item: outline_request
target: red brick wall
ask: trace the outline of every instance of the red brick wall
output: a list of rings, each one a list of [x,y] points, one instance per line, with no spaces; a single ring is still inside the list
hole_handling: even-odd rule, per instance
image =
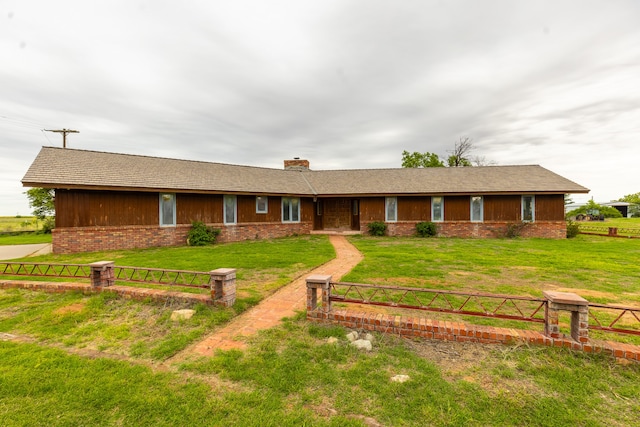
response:
[[[566,238],[566,221],[541,221],[530,223],[508,222],[483,222],[453,221],[436,223],[438,230],[438,236],[445,237],[476,238],[490,238],[505,237],[508,227],[512,225],[518,227],[522,227],[519,232],[520,237],[531,237],[552,238],[561,239]],[[411,236],[416,234],[416,224],[420,221],[400,221],[393,223],[387,223],[387,235],[392,236]],[[362,233],[368,233],[368,224],[372,221],[364,221],[360,223]]]
[[[62,253],[93,252],[97,251],[186,245],[186,237],[191,225],[179,225],[175,227],[143,226],[87,227],[67,228],[57,228],[53,230],[53,253]],[[312,222],[288,223],[250,223],[226,226],[221,224],[209,224],[222,230],[217,242],[228,242],[255,239],[262,239],[282,237],[297,234],[309,234],[312,228]]]

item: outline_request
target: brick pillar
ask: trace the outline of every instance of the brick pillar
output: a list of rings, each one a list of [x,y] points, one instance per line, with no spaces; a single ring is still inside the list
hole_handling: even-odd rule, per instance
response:
[[[322,312],[325,314],[331,311],[330,290],[331,275],[311,275],[306,278],[307,292],[307,311],[308,313],[316,310],[318,301],[317,294],[318,289],[320,289],[322,293]]]
[[[608,230],[608,235],[611,236],[617,236],[617,231],[618,231],[617,227],[609,227]]]
[[[91,269],[90,276],[91,283],[92,287],[107,287],[112,285],[115,283],[114,268],[115,263],[112,261],[101,261],[89,264]]]
[[[582,344],[589,342],[588,333],[588,301],[581,297],[573,293],[558,292],[552,291],[543,291],[543,295],[548,301],[545,319],[545,334],[551,338],[563,338],[560,333],[558,322],[559,314],[561,310],[571,312],[571,337],[576,341]]]
[[[209,272],[210,276],[210,284],[211,298],[217,303],[229,308],[235,303],[236,297],[236,269],[230,268],[218,268],[220,269],[213,270]]]

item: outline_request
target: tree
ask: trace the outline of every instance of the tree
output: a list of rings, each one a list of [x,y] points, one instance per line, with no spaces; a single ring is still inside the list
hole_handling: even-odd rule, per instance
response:
[[[37,188],[32,188],[25,192],[29,201],[30,207],[34,208],[33,213],[36,217],[36,218],[43,221],[43,232],[48,233],[54,228],[55,220],[54,218],[55,212],[54,198],[55,194],[54,189],[48,189],[36,187]]]
[[[485,157],[477,157],[471,158],[469,155],[474,148],[471,138],[465,137],[460,137],[458,142],[454,143],[454,149],[448,152],[451,154],[446,158],[446,164],[437,154],[428,152],[423,153],[417,152],[410,153],[405,150],[402,154],[402,167],[407,168],[446,167],[444,166],[453,167],[477,166],[482,166],[494,164],[494,162],[487,161]]]
[[[457,167],[472,166],[471,162],[469,159],[469,153],[474,149],[471,138],[465,137],[460,137],[459,141],[455,143],[454,148],[450,153],[451,153],[447,160],[449,167]]]
[[[434,153],[427,152],[423,153],[416,152],[410,153],[408,151],[404,150],[402,154],[402,168],[417,168],[424,167],[422,168],[433,167],[445,167],[444,162],[440,160],[438,155]]]
[[[581,214],[584,215],[595,212],[598,212],[606,218],[621,218],[622,214],[616,209],[612,207],[604,206],[597,204],[593,200],[589,200],[586,205],[573,210],[567,213],[566,216],[568,218],[576,217]]]
[[[626,195],[620,199],[620,201],[629,203],[633,204],[629,208],[629,212],[632,217],[640,217],[640,192],[632,194]]]
[[[30,206],[34,209],[33,213],[37,218],[42,220],[49,216],[53,216],[55,212],[54,199],[54,189],[49,189],[36,187],[29,189],[26,193]]]

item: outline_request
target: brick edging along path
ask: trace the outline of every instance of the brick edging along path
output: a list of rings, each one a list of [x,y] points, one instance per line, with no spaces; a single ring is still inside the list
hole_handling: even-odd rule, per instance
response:
[[[305,274],[274,293],[209,336],[202,341],[186,349],[174,358],[180,359],[183,355],[192,353],[197,355],[210,356],[218,349],[246,349],[246,337],[256,334],[260,330],[271,328],[281,323],[282,318],[294,316],[297,311],[303,311],[306,307],[306,275]],[[336,251],[336,258],[314,269],[306,274],[330,274],[338,279],[346,274],[363,259],[362,254],[341,235],[330,235],[329,238]]]

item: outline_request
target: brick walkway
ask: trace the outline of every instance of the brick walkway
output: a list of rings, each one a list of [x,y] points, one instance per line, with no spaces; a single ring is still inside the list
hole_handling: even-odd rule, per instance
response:
[[[195,345],[186,349],[182,354],[194,354],[206,356],[212,356],[216,349],[245,349],[247,344],[245,338],[254,335],[257,331],[278,325],[283,317],[291,317],[298,311],[306,310],[306,276],[313,274],[332,274],[332,280],[338,280],[347,273],[363,259],[361,253],[342,236],[332,234],[329,238],[336,251],[336,258],[304,275],[265,299],[257,305],[234,319],[222,328]]]

